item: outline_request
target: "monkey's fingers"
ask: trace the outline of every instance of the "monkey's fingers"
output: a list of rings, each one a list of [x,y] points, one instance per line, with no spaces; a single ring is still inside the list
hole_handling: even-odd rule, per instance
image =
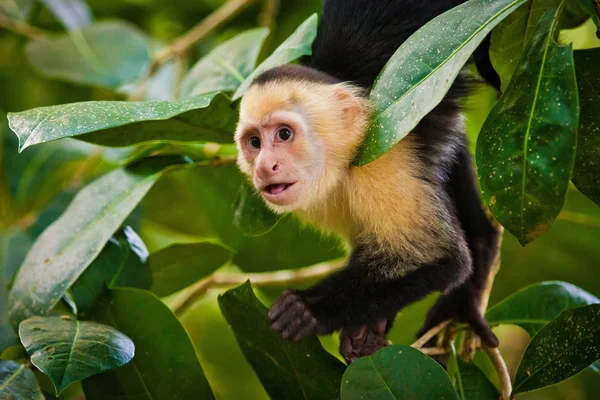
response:
[[[298,300],[297,296],[293,292],[289,290],[285,290],[274,304],[268,314],[269,319],[272,321],[276,320],[282,313],[286,311],[288,307]]]
[[[478,312],[469,322],[470,326],[473,330],[481,339],[485,346],[492,348],[496,348],[499,344],[499,340],[495,334],[494,334],[486,320]]]

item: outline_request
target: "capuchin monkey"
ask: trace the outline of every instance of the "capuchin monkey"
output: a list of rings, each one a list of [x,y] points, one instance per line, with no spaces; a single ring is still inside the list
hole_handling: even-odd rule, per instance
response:
[[[413,33],[432,18],[461,3],[457,0],[326,0],[311,57],[302,61],[304,65],[285,65],[268,70],[256,78],[242,99],[235,139],[239,152],[238,164],[271,209],[278,213],[293,213],[303,221],[339,235],[353,247],[347,267],[305,290],[286,290],[268,312],[272,328],[284,338],[299,341],[310,336],[341,330],[341,353],[349,364],[359,357],[369,355],[387,344],[385,336],[398,311],[435,291],[443,293],[427,316],[422,333],[447,319],[468,323],[486,346],[497,347],[498,340],[482,316],[479,308],[486,281],[496,254],[499,230],[488,218],[479,196],[472,158],[469,153],[459,100],[468,93],[469,82],[465,75],[460,75],[442,102],[422,120],[414,130],[380,158],[362,167],[350,166],[364,138],[372,116],[372,108],[367,95],[378,74],[399,46]],[[499,83],[484,49],[478,66]]]

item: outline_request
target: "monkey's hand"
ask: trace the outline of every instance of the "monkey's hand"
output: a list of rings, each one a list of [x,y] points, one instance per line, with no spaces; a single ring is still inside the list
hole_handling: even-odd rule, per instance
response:
[[[349,365],[358,358],[371,355],[380,349],[391,344],[391,342],[385,339],[387,321],[386,319],[377,321],[374,325],[364,325],[357,328],[343,328],[340,335],[340,352]]]
[[[324,324],[320,323],[307,306],[297,294],[287,289],[274,304],[271,309],[268,315],[273,328],[283,339],[291,339],[296,342],[298,342],[310,336],[321,334],[329,333],[329,329]]]

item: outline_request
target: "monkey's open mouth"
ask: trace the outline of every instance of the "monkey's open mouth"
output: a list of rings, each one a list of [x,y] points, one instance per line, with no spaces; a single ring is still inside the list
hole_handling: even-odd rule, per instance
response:
[[[272,195],[276,195],[281,193],[288,189],[290,187],[294,185],[294,183],[282,183],[278,184],[273,184],[266,186],[263,190],[267,193]]]

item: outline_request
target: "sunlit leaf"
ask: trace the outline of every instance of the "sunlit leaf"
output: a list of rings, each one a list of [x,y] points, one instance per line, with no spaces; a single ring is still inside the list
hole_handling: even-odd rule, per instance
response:
[[[109,298],[97,316],[102,321],[110,324],[131,338],[136,346],[136,356],[130,363],[119,369],[100,374],[84,380],[83,385],[88,400],[105,400],[110,399],[133,400],[180,399],[204,399],[209,400],[214,398],[188,335],[181,324],[164,303],[152,294],[138,289],[122,288],[111,290]]]
[[[297,343],[283,339],[273,331],[267,317],[268,310],[254,295],[251,285],[246,283],[219,296],[219,305],[223,314],[231,326],[246,358],[253,368],[271,398],[292,400],[297,399],[339,399],[339,391],[344,365],[322,348],[317,338],[313,338]]]
[[[37,381],[33,372],[23,364],[11,361],[0,360],[0,397],[4,400],[44,400],[45,398],[38,385]]]
[[[375,115],[364,142],[354,163],[358,165],[364,165],[376,159],[389,150],[404,137],[441,101],[469,57],[489,32],[504,18],[526,0],[471,0],[433,19],[404,42],[392,57],[377,79],[370,96],[376,110]]]
[[[351,364],[344,374],[341,389],[341,400],[349,400],[441,399],[459,399],[448,375],[438,363],[418,350],[407,346],[393,345],[383,348],[370,356],[360,358]]]
[[[600,85],[600,75],[599,71],[600,61],[600,49],[575,52],[575,63],[579,93],[581,111],[580,112],[580,122],[578,134],[577,152],[572,180],[576,187],[593,201],[600,206]]]
[[[71,383],[101,372],[117,368],[127,363],[133,358],[135,351],[134,343],[126,336],[112,327],[94,322],[84,322],[61,317],[34,317],[22,322],[19,327],[19,336],[31,358],[31,362],[40,370],[50,377],[56,389],[57,396]]]
[[[513,393],[526,392],[555,384],[577,374],[600,358],[600,303],[565,311],[538,332],[531,340],[521,360],[514,379]]]
[[[9,113],[9,125],[19,138],[19,149],[22,150],[32,145],[75,136],[81,139],[106,146],[124,146],[157,140],[206,141],[232,142],[237,113],[231,106],[229,100],[222,95],[211,93],[181,102],[152,101],[136,102],[105,101],[76,103],[38,108],[17,113]]]
[[[480,183],[486,202],[498,221],[525,245],[543,234],[551,225],[563,206],[570,179],[575,152],[579,114],[579,106],[574,69],[573,52],[570,46],[561,47],[553,39],[558,20],[556,9],[548,12],[541,19],[528,45],[510,84],[488,117],[479,136],[477,146],[477,163]]]
[[[234,222],[246,236],[259,236],[270,232],[281,218],[281,215],[275,213],[267,207],[263,199],[254,191],[244,184],[240,187],[235,204]]]
[[[263,72],[277,66],[289,63],[303,56],[312,54],[312,43],[316,37],[318,17],[314,14],[303,22],[291,36],[287,39],[264,61],[244,80],[238,88],[233,96],[233,100],[240,98],[248,88],[254,79]]]
[[[152,284],[151,291],[160,297],[166,296],[182,289],[211,274],[231,259],[232,251],[224,246],[215,242],[175,244],[151,254],[150,259],[150,267],[152,271]]]
[[[42,74],[47,77],[82,84],[102,86],[115,89],[126,83],[138,80],[144,72],[150,60],[150,56],[146,36],[136,28],[124,22],[113,21],[96,23],[80,30],[78,35],[61,35],[45,41],[30,41],[26,48],[25,52],[32,65]],[[85,50],[82,55],[82,45],[79,41],[83,41]]]
[[[62,24],[66,29],[77,29],[82,28],[90,24],[93,18],[89,7],[84,0],[41,0],[46,6]]]
[[[256,61],[263,43],[269,32],[267,28],[257,28],[240,34],[219,46],[195,64],[182,81],[179,98],[184,99],[206,93],[217,91],[235,91],[245,79],[249,76],[256,66]]]

